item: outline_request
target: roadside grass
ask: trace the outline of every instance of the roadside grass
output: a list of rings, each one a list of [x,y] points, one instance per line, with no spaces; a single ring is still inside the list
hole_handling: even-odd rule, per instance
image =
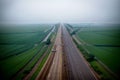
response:
[[[103,80],[116,80],[114,76],[113,78],[113,75],[108,72],[107,72],[105,68],[103,68],[103,66],[99,64],[95,59],[94,61],[90,62],[90,64],[95,71],[100,75],[100,79]]]
[[[38,74],[41,70],[48,57],[50,55],[48,54],[47,54],[40,64],[37,69],[33,75],[30,80],[35,80],[35,78],[36,78]]]
[[[50,47],[49,45],[47,52],[46,50],[47,53],[43,60],[42,60],[34,74],[32,76],[30,80],[35,80],[35,79],[41,70],[47,59],[51,51],[53,44],[54,43],[50,44]]]

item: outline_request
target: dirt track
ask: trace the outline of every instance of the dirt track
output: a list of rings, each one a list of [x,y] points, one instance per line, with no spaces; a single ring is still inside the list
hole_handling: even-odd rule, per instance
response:
[[[37,77],[36,80],[62,80],[62,48],[61,33],[61,25],[58,30],[58,31],[55,42],[54,46],[52,50],[52,52],[45,65],[42,70]]]

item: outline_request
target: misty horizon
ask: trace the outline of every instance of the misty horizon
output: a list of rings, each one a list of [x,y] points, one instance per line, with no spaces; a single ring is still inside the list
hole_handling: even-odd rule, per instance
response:
[[[60,23],[58,22],[67,23],[103,23],[120,23],[119,8],[119,0],[100,0],[91,0],[93,1],[85,0],[43,0],[45,1],[39,0],[16,0],[18,1],[12,0],[11,1],[5,0],[1,0],[1,12],[0,18],[1,16],[0,23],[16,23],[20,24],[32,23]]]

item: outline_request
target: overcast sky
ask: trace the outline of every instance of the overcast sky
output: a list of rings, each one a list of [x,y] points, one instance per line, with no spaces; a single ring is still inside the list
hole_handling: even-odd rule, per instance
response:
[[[35,23],[56,22],[71,22],[88,23],[120,23],[120,9],[119,11],[120,0],[0,0],[1,1],[0,4],[1,6],[0,11],[0,22],[10,23]]]

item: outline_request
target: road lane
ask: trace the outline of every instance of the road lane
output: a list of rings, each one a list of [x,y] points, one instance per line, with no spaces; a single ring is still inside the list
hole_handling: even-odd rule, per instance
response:
[[[64,25],[62,25],[63,29],[62,28],[63,36],[62,34],[63,38],[64,50],[67,57],[68,67],[69,65],[68,70],[68,74],[69,80],[97,80],[97,79],[94,75],[92,71],[90,69],[85,60],[82,56],[80,52],[78,50],[73,42],[71,37],[66,29]]]

